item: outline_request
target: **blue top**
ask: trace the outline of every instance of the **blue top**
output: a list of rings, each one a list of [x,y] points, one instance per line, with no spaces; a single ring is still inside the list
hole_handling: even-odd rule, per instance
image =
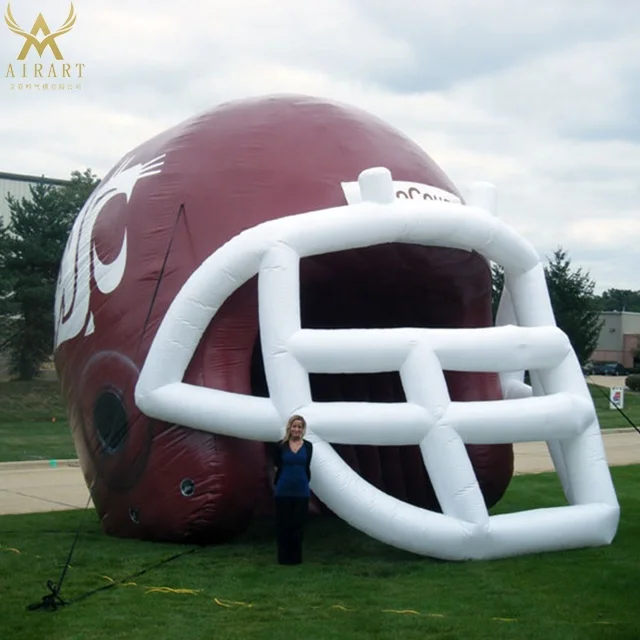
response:
[[[275,497],[310,497],[309,481],[307,473],[307,449],[303,446],[295,453],[291,450],[289,446],[284,446],[281,456],[281,471],[275,489]]]

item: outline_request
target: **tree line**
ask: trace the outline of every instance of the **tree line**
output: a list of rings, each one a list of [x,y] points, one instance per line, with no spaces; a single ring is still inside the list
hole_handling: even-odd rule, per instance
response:
[[[21,380],[32,380],[52,354],[54,321],[53,314],[55,291],[61,258],[73,222],[99,181],[91,169],[72,172],[69,182],[63,186],[39,184],[30,186],[30,198],[7,198],[10,211],[10,220],[7,226],[0,228],[0,353],[8,354],[10,373]],[[636,291],[611,288],[600,295],[594,294],[595,284],[586,270],[573,268],[567,251],[560,247],[547,260],[545,274],[557,325],[568,335],[581,363],[586,363],[596,347],[601,326],[600,313],[604,311],[623,311],[640,312],[640,290]],[[504,282],[504,273],[498,265],[492,265],[493,308],[495,313]]]
[[[0,228],[0,354],[8,355],[10,375],[22,380],[30,380],[37,376],[42,366],[52,355],[54,326],[54,302],[59,266],[71,227],[80,210],[99,182],[97,176],[88,168],[85,172],[73,171],[68,184],[61,186],[39,183],[30,186],[30,198],[7,197],[10,214],[9,224]]]
[[[640,312],[640,291],[611,288],[599,295],[594,293],[596,284],[587,271],[581,268],[574,269],[567,251],[559,246],[547,260],[544,270],[551,303],[557,326],[565,332],[569,338],[581,364],[586,365],[597,346],[602,323],[601,313],[611,311]],[[492,292],[494,319],[504,283],[504,274],[500,265],[492,264]]]

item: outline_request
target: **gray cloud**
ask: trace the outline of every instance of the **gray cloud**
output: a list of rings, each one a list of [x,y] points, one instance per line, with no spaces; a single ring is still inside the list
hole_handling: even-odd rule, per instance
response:
[[[44,93],[9,91],[5,77],[0,85],[0,139],[3,149],[0,170],[61,176],[89,166],[102,175],[131,148],[180,121],[226,100],[271,93],[300,92],[345,101],[378,115],[414,138],[464,190],[475,179],[487,179],[497,184],[501,217],[527,237],[543,256],[559,245],[566,246],[575,262],[589,268],[600,289],[617,286],[640,289],[637,265],[639,236],[632,222],[639,212],[640,121],[636,107],[640,92],[640,5],[624,0],[473,1],[331,0],[313,5],[287,0],[274,4],[259,0],[213,1],[195,6],[148,0],[131,3],[114,0],[109,3],[76,4],[78,19],[73,30],[58,40],[66,59],[87,64],[81,91]],[[52,25],[63,22],[69,9],[66,0],[51,0],[44,9],[41,0],[24,0],[12,8],[18,22],[28,29],[40,10]],[[13,61],[23,41],[7,31],[0,40],[0,62]]]

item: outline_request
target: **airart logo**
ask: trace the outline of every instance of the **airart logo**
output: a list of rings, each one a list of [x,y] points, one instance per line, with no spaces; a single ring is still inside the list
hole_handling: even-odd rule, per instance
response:
[[[42,13],[38,14],[30,31],[25,31],[14,18],[9,2],[5,16],[5,21],[10,31],[24,38],[24,43],[18,53],[16,60],[8,64],[5,76],[11,90],[52,91],[79,89],[84,72],[85,64],[77,62],[68,62],[63,55],[57,40],[61,36],[71,31],[76,21],[75,9],[72,2],[67,18],[59,28],[52,32]],[[30,53],[32,58],[38,57],[39,62],[26,62]]]

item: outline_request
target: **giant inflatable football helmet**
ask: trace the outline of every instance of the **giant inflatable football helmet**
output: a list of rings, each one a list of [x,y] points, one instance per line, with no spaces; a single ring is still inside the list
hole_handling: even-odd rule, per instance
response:
[[[478,183],[467,200],[423,150],[392,127],[357,109],[303,96],[278,96],[224,104],[154,137],[122,158],[91,195],[75,222],[62,261],[56,299],[55,359],[83,472],[106,533],[160,540],[215,542],[228,540],[244,530],[254,515],[268,511],[272,495],[269,447],[282,436],[288,416],[301,413],[309,423],[307,437],[315,444],[311,486],[317,511],[334,513],[376,538],[416,553],[449,559],[488,558],[543,550],[610,543],[618,524],[618,509],[590,396],[568,339],[555,325],[540,261],[531,245],[493,215],[491,187]],[[513,442],[547,440],[569,504],[555,509],[491,516],[488,510],[503,496],[513,473]],[[504,266],[507,282],[496,325],[492,322],[490,262]],[[524,385],[523,372],[528,371],[533,385]]]

